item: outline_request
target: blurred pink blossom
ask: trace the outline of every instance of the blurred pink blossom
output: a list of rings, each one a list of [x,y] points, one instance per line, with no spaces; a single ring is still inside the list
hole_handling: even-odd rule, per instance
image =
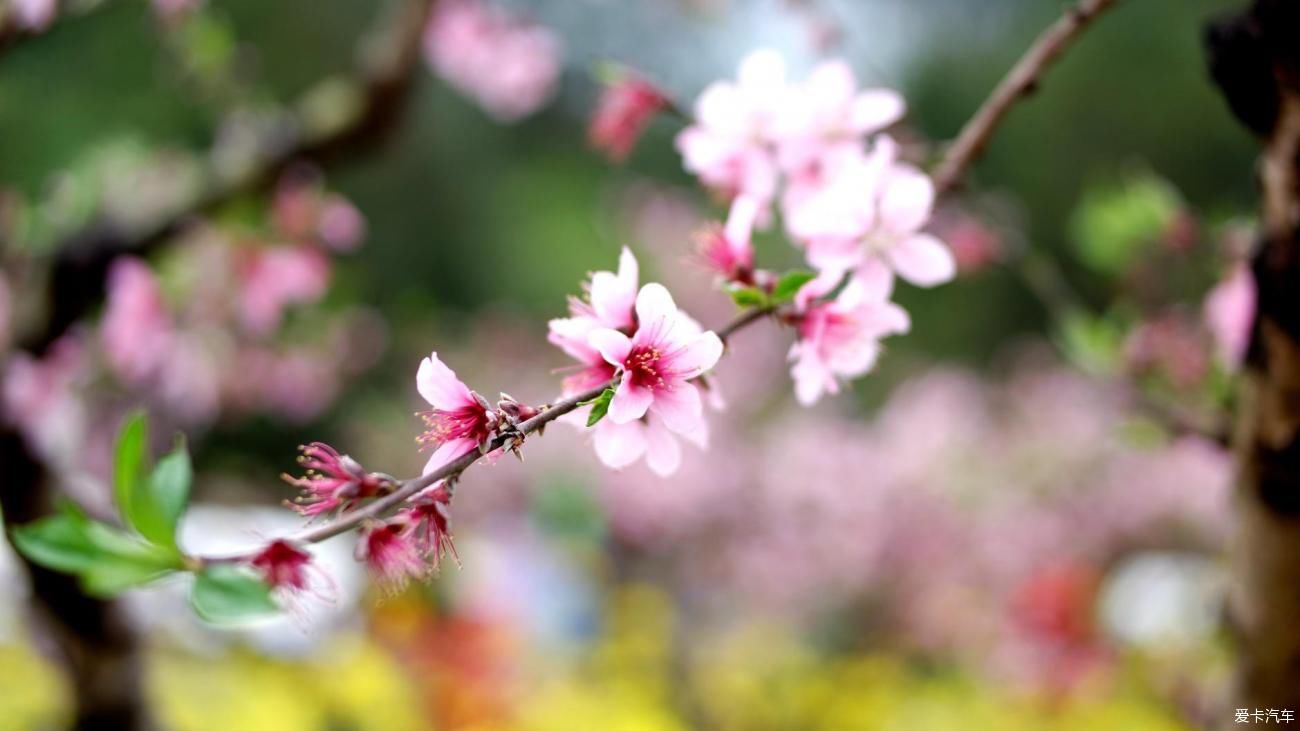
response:
[[[1218,348],[1220,359],[1227,367],[1236,368],[1241,364],[1249,344],[1254,323],[1257,295],[1255,282],[1249,266],[1243,261],[1232,266],[1224,278],[1211,290],[1204,304],[1204,317]]]
[[[74,335],[67,335],[52,344],[42,359],[23,352],[14,352],[5,365],[3,384],[3,415],[6,422],[17,426],[32,449],[54,464],[65,464],[81,451],[89,424],[85,404],[77,389],[87,377],[89,371],[85,345]]]
[[[331,268],[329,259],[321,251],[306,245],[284,245],[263,248],[250,253],[240,269],[241,285],[239,304],[242,323],[253,334],[266,334],[279,327],[285,308],[294,305],[315,303],[324,293],[330,280]]]
[[[58,11],[58,0],[11,0],[10,7],[14,21],[20,27],[33,31],[44,31],[51,25]]]
[[[797,295],[802,307],[797,316],[798,341],[792,346],[789,356],[794,363],[791,372],[798,400],[805,405],[812,405],[825,393],[839,393],[839,378],[859,378],[873,367],[880,351],[880,339],[888,335],[907,332],[911,321],[903,309],[889,301],[890,285],[888,277],[876,276],[871,281],[854,275],[834,299],[829,301],[813,301],[830,293],[839,283],[841,276],[830,270],[805,285]]]
[[[751,241],[753,229],[759,213],[759,202],[750,196],[740,195],[732,202],[725,226],[709,225],[696,234],[699,252],[708,267],[723,281],[751,285],[755,283],[754,270],[754,251]]]
[[[473,98],[492,116],[501,122],[512,122],[532,114],[552,96],[560,74],[560,42],[552,32],[480,0],[449,0],[438,4],[425,35],[425,55],[432,67],[453,86]]]
[[[654,85],[632,72],[623,72],[621,77],[603,88],[588,130],[588,141],[595,149],[603,151],[609,158],[617,162],[627,158],[646,127],[660,110],[668,106],[668,100]]]
[[[322,243],[337,251],[353,251],[359,246],[366,234],[366,221],[359,209],[343,196],[332,195],[323,200],[317,225],[317,233]]]
[[[172,324],[163,299],[160,287],[149,266],[141,260],[133,257],[120,257],[114,261],[108,275],[105,314],[101,323],[100,332],[102,344],[108,364],[127,383],[140,384],[155,377],[168,358],[172,337]]]

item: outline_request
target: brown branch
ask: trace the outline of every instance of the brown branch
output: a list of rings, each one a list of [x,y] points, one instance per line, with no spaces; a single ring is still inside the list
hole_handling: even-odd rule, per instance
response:
[[[545,407],[539,414],[517,424],[514,429],[495,438],[482,449],[472,451],[429,473],[402,481],[394,491],[369,503],[360,509],[340,515],[332,521],[303,531],[287,539],[299,543],[315,543],[330,539],[387,514],[427,488],[442,480],[455,479],[482,457],[506,448],[517,440],[538,431],[551,422],[596,398],[605,390],[616,386],[619,381],[615,378],[583,392],[569,396]],[[725,343],[733,334],[755,322],[775,313],[772,307],[759,307],[746,311],[715,332]],[[200,557],[196,559],[199,565],[206,562],[239,560],[247,558],[246,553],[234,556],[212,557]]]
[[[937,194],[941,196],[950,192],[958,186],[967,169],[982,152],[997,126],[1016,102],[1032,93],[1037,87],[1045,72],[1082,33],[1096,17],[1115,4],[1116,0],[1083,0],[1079,5],[1069,8],[1063,16],[1042,32],[1026,52],[1001,81],[983,104],[965,125],[954,142],[949,146],[936,168],[933,177]]]

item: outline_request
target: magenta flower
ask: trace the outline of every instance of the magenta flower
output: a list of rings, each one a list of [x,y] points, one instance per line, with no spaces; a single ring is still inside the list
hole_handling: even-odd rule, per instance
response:
[[[265,334],[274,330],[280,325],[285,309],[291,305],[315,303],[324,293],[330,281],[331,267],[328,257],[318,249],[305,245],[268,247],[254,252],[242,264],[240,271],[241,280],[239,305],[242,324],[254,334]]]
[[[733,200],[725,227],[709,226],[698,235],[699,252],[709,269],[719,275],[724,281],[750,284],[754,283],[754,252],[751,241],[752,233],[760,208],[759,203],[751,197],[742,195]]]
[[[887,273],[868,278],[853,276],[834,300],[826,302],[816,300],[834,289],[841,277],[836,272],[826,272],[800,290],[797,300],[801,310],[797,317],[798,340],[790,349],[790,358],[794,363],[791,370],[797,398],[804,405],[812,405],[825,393],[839,393],[839,378],[854,378],[865,374],[874,366],[880,351],[880,339],[887,335],[906,332],[910,326],[909,316],[901,307],[889,301],[890,279]]]
[[[724,345],[715,333],[702,331],[693,320],[679,312],[669,292],[661,284],[651,283],[642,288],[636,299],[638,327],[632,338],[617,330],[605,328],[592,332],[589,341],[609,363],[620,369],[622,377],[609,407],[608,418],[617,424],[625,424],[642,418],[652,411],[671,430],[681,434],[697,431],[702,423],[702,403],[698,388],[689,381],[712,368],[721,355]]]
[[[651,83],[631,72],[625,72],[621,78],[605,87],[599,100],[588,131],[589,142],[595,149],[603,151],[611,159],[617,162],[624,160],[630,153],[646,127],[657,113],[669,103],[666,97]]]
[[[386,591],[390,593],[400,592],[412,578],[423,580],[429,575],[429,569],[413,537],[410,523],[405,517],[399,517],[383,523],[375,522],[365,528],[356,547],[355,557],[359,561],[364,561],[375,574]]]
[[[563,380],[563,394],[569,395],[587,390],[612,379],[617,371],[589,341],[590,333],[605,327],[630,333],[635,326],[636,316],[634,307],[638,289],[638,264],[632,253],[625,247],[622,251],[618,273],[603,271],[593,273],[589,283],[585,285],[588,295],[586,301],[571,297],[569,305],[571,317],[554,319],[549,322],[548,340],[579,362],[578,370]]]
[[[1249,345],[1257,304],[1256,283],[1249,267],[1244,261],[1234,265],[1223,279],[1210,292],[1204,304],[1204,317],[1216,344],[1221,362],[1231,369],[1240,366]]]
[[[302,592],[308,589],[307,569],[312,559],[311,554],[284,540],[273,540],[249,561],[250,565],[261,574],[266,583],[274,590],[286,590],[294,592]]]
[[[432,570],[436,571],[445,555],[449,554],[459,563],[450,526],[450,514],[451,494],[444,482],[440,482],[422,492],[411,501],[410,506],[402,514],[410,526],[411,536],[418,550],[429,560]]]
[[[421,362],[416,378],[418,392],[433,408],[420,414],[428,428],[417,440],[423,446],[432,446],[435,450],[424,468],[426,474],[484,445],[491,437],[496,427],[497,417],[483,398],[472,391],[442,362],[435,352]]]
[[[133,257],[120,257],[112,263],[107,282],[107,306],[101,325],[101,337],[106,359],[110,367],[127,383],[138,385],[155,377],[168,360],[172,339],[172,324],[165,307],[160,286],[149,267],[142,261]]]
[[[287,483],[303,490],[303,494],[289,505],[304,516],[313,517],[339,510],[345,511],[354,507],[359,501],[374,497],[391,489],[395,484],[395,479],[379,473],[367,473],[359,463],[349,456],[340,454],[329,445],[319,442],[314,442],[301,448],[300,463],[307,471],[303,477],[295,478],[285,474],[281,476]]]

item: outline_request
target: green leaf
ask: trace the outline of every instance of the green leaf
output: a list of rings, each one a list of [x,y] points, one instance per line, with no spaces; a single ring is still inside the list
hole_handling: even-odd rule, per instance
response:
[[[767,293],[756,287],[737,287],[729,290],[729,294],[737,306],[744,308],[765,307],[769,305],[769,299]]]
[[[587,422],[587,426],[591,427],[597,424],[607,414],[610,404],[615,392],[613,388],[606,388],[597,398],[590,402],[592,407]]]
[[[148,469],[148,434],[147,417],[141,410],[130,413],[119,432],[115,452],[113,479],[114,496],[123,522],[130,526],[134,526],[133,511],[133,499]]]
[[[192,481],[192,467],[188,452],[182,439],[178,439],[175,449],[159,461],[148,481],[142,485],[143,489],[132,496],[132,511],[134,527],[147,539],[162,546],[176,547],[175,535],[178,522],[187,504]]]
[[[139,585],[180,569],[182,565],[181,555],[175,549],[149,544],[123,530],[92,520],[71,504],[63,504],[56,515],[13,529],[12,534],[14,545],[33,562],[45,567],[78,575],[87,591],[98,594],[114,594],[132,586]]]
[[[1153,174],[1144,172],[1130,175],[1120,181],[1089,187],[1069,222],[1076,250],[1083,263],[1101,274],[1118,275],[1139,261],[1166,234],[1173,219],[1183,207],[1179,194],[1168,182]]]
[[[778,281],[774,288],[771,298],[774,304],[782,304],[792,300],[797,292],[806,284],[816,278],[816,273],[805,270],[793,270],[784,274]]]
[[[270,589],[252,570],[232,564],[215,564],[204,569],[196,575],[190,598],[191,607],[205,621],[222,624],[236,623],[267,616],[279,610],[271,595]]]

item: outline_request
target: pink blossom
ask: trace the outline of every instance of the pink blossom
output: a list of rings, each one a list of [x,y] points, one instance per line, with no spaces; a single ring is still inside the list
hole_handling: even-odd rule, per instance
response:
[[[139,384],[153,378],[166,361],[172,338],[172,325],[164,303],[160,287],[151,270],[143,261],[133,257],[120,257],[113,262],[107,278],[106,310],[101,326],[102,343],[109,366],[128,383]]]
[[[776,141],[776,121],[782,107],[791,93],[786,82],[784,60],[774,51],[765,50],[752,53],[742,61],[736,82],[715,82],[702,92],[695,105],[695,122],[678,134],[676,142],[687,170],[699,176],[702,182],[728,196],[748,194],[765,205],[776,193],[778,173],[773,145]]]
[[[783,106],[777,123],[780,139],[779,160],[783,169],[793,177],[815,176],[826,156],[844,152],[844,148],[858,149],[866,137],[898,121],[905,111],[905,102],[897,92],[887,89],[867,89],[858,91],[852,68],[841,59],[819,63],[806,81],[794,88],[791,101]]]
[[[418,392],[433,408],[420,414],[428,428],[417,440],[423,446],[433,446],[435,450],[424,468],[425,474],[453,461],[463,455],[478,449],[490,439],[496,427],[496,416],[484,399],[469,389],[438,357],[435,351],[420,363],[416,378]]]
[[[58,0],[12,0],[10,7],[15,23],[20,27],[33,31],[44,31],[51,25],[58,11]]]
[[[9,356],[0,385],[3,389],[3,420],[18,427],[31,448],[54,463],[74,458],[86,440],[88,423],[86,404],[76,388],[86,380],[88,369],[85,344],[74,336],[66,335],[53,344],[41,359],[20,351]]]
[[[430,562],[432,570],[436,571],[445,555],[449,554],[459,562],[454,544],[450,526],[450,515],[451,493],[444,482],[440,482],[423,491],[410,502],[410,506],[402,514],[410,525],[411,535],[417,548]]]
[[[955,260],[946,246],[935,237],[922,231],[931,216],[934,200],[933,182],[923,172],[909,165],[894,163],[876,178],[879,158],[848,166],[846,173],[828,184],[831,191],[827,198],[803,209],[800,214],[809,262],[820,268],[846,270],[871,260],[879,260],[904,279],[918,286],[932,286],[951,280],[956,274]],[[834,212],[829,221],[808,227],[810,217]]]
[[[655,86],[632,72],[624,72],[623,76],[603,89],[588,131],[589,143],[595,148],[604,152],[615,162],[624,160],[630,153],[646,127],[658,112],[668,105],[668,100]]]
[[[910,326],[908,315],[903,309],[888,300],[890,290],[888,276],[869,279],[853,276],[834,300],[828,302],[812,301],[831,292],[841,278],[837,273],[827,272],[805,285],[797,295],[801,310],[797,317],[798,341],[791,347],[790,358],[794,363],[791,370],[798,400],[806,406],[815,403],[823,393],[839,393],[839,378],[855,378],[865,374],[874,366],[880,352],[880,339],[887,335],[906,332]]]
[[[429,569],[413,537],[410,522],[402,516],[383,523],[373,523],[365,528],[357,545],[355,556],[358,561],[363,561],[378,577],[385,590],[391,593],[399,592],[413,578],[422,580],[428,576]]]
[[[306,471],[303,477],[295,478],[285,474],[281,476],[284,481],[303,490],[303,495],[289,506],[305,516],[314,517],[338,510],[347,511],[363,500],[377,496],[391,489],[396,484],[392,477],[378,473],[369,473],[355,460],[347,455],[342,455],[329,445],[319,442],[302,446],[298,461]]]
[[[620,424],[611,418],[602,419],[593,429],[593,444],[598,458],[607,467],[617,470],[622,469],[643,458],[652,471],[662,477],[672,476],[678,469],[681,462],[681,450],[674,433],[662,419],[649,414],[642,418]],[[708,438],[707,422],[700,418],[696,429],[681,433],[700,448],[707,448]]]
[[[282,319],[284,310],[291,305],[313,303],[324,294],[330,278],[330,261],[321,251],[306,245],[292,245],[271,247],[254,252],[244,264],[240,273],[242,278],[239,303],[242,322],[254,334],[266,334],[278,327]]]
[[[711,225],[697,234],[699,252],[708,267],[725,281],[746,284],[754,284],[754,251],[751,241],[753,229],[759,213],[759,203],[753,198],[742,194],[733,201],[725,227]]]
[[[359,246],[366,233],[366,221],[361,212],[348,200],[341,196],[333,195],[326,198],[322,203],[317,223],[317,234],[323,244],[337,251],[353,251]]]
[[[275,540],[268,544],[249,561],[250,565],[260,573],[267,584],[273,589],[300,592],[307,590],[308,586],[307,569],[312,559],[311,554],[284,540]]]
[[[615,370],[588,341],[590,334],[601,327],[630,332],[635,325],[635,303],[638,285],[638,264],[632,253],[625,246],[620,257],[618,274],[605,271],[594,272],[586,285],[587,299],[571,298],[569,303],[570,317],[553,319],[549,323],[548,340],[580,363],[578,371],[566,377],[562,383],[565,396],[582,392],[613,379]]]
[[[607,417],[617,424],[626,424],[653,412],[670,430],[687,435],[698,430],[702,422],[702,403],[699,391],[690,381],[713,367],[723,351],[722,342],[714,332],[702,332],[696,323],[679,312],[670,294],[662,285],[651,283],[642,288],[635,301],[639,327],[631,339],[621,331],[606,328],[594,331],[588,339],[607,361],[621,369],[622,377],[610,404]]]
[[[543,105],[553,93],[560,71],[560,42],[550,31],[479,0],[450,0],[439,4],[425,33],[425,55],[432,67],[453,86],[472,97],[492,116],[501,122],[511,122],[531,114]]]
[[[1243,360],[1251,339],[1257,303],[1257,293],[1253,274],[1245,261],[1234,265],[1227,274],[1210,292],[1204,304],[1204,317],[1217,346],[1221,361],[1230,368],[1238,367]]]

